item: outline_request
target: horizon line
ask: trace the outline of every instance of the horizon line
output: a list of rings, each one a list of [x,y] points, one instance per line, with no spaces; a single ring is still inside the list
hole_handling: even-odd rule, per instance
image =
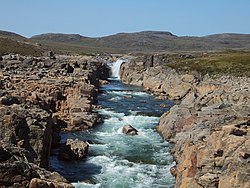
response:
[[[119,34],[131,34],[135,33],[150,32],[164,32],[172,34],[173,36],[180,37],[204,37],[216,35],[231,34],[248,35],[250,35],[250,33],[232,32],[226,32],[212,33],[204,35],[179,35],[172,33],[174,32],[163,30],[143,30],[137,31],[125,32],[116,32],[116,33],[99,36],[91,36],[83,35],[79,33],[61,32],[46,32],[37,34],[33,34],[33,35],[29,37],[14,31],[0,29],[0,31],[8,32],[16,34],[28,39],[29,39],[36,36],[50,34],[57,34],[74,35],[80,35],[81,37],[94,38],[99,38],[106,37]]]

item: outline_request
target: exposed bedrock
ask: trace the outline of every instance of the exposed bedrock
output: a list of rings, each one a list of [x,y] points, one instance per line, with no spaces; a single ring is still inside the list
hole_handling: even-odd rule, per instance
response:
[[[212,78],[208,76],[199,76],[188,73],[180,73],[166,66],[168,59],[163,56],[160,55],[156,56],[147,56],[136,58],[122,65],[121,70],[121,78],[124,83],[138,85],[142,85],[148,90],[156,94],[156,97],[160,99],[171,99],[179,101],[170,110],[162,115],[157,129],[162,136],[175,144],[172,152],[177,165],[171,169],[172,174],[176,177],[176,187],[219,187],[223,188],[232,187],[250,187],[250,164],[250,83],[250,78],[239,78],[227,76]]]
[[[65,179],[58,174],[47,171],[49,163],[50,148],[60,146],[60,131],[63,130],[75,131],[89,128],[96,124],[100,119],[97,113],[93,112],[94,104],[98,91],[99,83],[99,79],[105,79],[108,75],[108,70],[104,63],[103,59],[95,57],[79,56],[28,57],[17,55],[5,55],[0,62],[1,71],[0,72],[0,173],[0,187],[72,187]]]

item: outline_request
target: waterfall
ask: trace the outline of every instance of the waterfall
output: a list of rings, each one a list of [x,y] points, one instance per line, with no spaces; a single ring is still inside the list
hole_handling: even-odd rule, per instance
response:
[[[120,79],[120,67],[122,64],[123,63],[127,61],[128,60],[122,59],[118,59],[117,61],[110,64],[109,65],[111,69],[111,77],[114,78]]]

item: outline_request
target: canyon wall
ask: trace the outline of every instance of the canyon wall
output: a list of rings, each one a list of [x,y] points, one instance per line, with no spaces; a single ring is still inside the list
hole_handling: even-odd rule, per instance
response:
[[[135,58],[126,63],[121,66],[121,80],[127,84],[142,85],[147,90],[152,92],[160,99],[168,99],[175,100],[176,104],[167,112],[162,115],[157,130],[167,140],[174,143],[172,153],[177,165],[171,168],[171,172],[176,178],[176,183],[175,187],[219,187],[223,188],[234,187],[250,187],[250,146],[250,78],[239,78],[227,76],[218,76],[213,78],[207,75],[203,76],[186,73],[180,73],[166,66],[168,62],[167,56],[159,55],[157,56],[143,56]]]
[[[75,131],[84,129],[94,126],[100,119],[97,113],[93,113],[95,99],[98,92],[99,80],[108,77],[108,70],[101,58],[82,56],[55,56],[53,55],[41,57],[30,57],[10,54],[1,57],[0,64],[1,68],[0,77],[0,187],[73,187],[61,176],[55,172],[49,172],[49,157],[51,149],[60,145],[60,130]]]

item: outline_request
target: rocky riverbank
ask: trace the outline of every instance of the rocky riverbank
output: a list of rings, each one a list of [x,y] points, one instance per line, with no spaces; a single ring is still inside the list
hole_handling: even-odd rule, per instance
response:
[[[171,168],[172,173],[176,178],[176,183],[175,187],[225,187],[250,187],[250,165],[250,83],[250,79],[227,76],[215,77],[213,78],[207,75],[203,76],[196,74],[179,73],[174,69],[167,67],[168,60],[165,56],[160,55],[156,56],[146,56],[134,58],[121,66],[121,78],[124,83],[138,85],[142,85],[148,90],[156,94],[157,98],[162,99],[171,99],[177,101],[176,105],[172,107],[170,111],[162,115],[159,125],[157,129],[162,136],[168,140],[174,143],[173,155],[177,165]]]
[[[85,129],[91,127],[100,121],[98,114],[93,111],[95,99],[98,92],[99,81],[108,77],[108,70],[104,64],[104,60],[98,57],[84,56],[57,56],[50,53],[46,56],[40,57],[32,57],[17,55],[7,55],[0,57],[0,120],[0,187],[73,187],[61,176],[55,172],[49,172],[49,157],[51,149],[60,145],[60,130],[71,131],[75,131]]]

